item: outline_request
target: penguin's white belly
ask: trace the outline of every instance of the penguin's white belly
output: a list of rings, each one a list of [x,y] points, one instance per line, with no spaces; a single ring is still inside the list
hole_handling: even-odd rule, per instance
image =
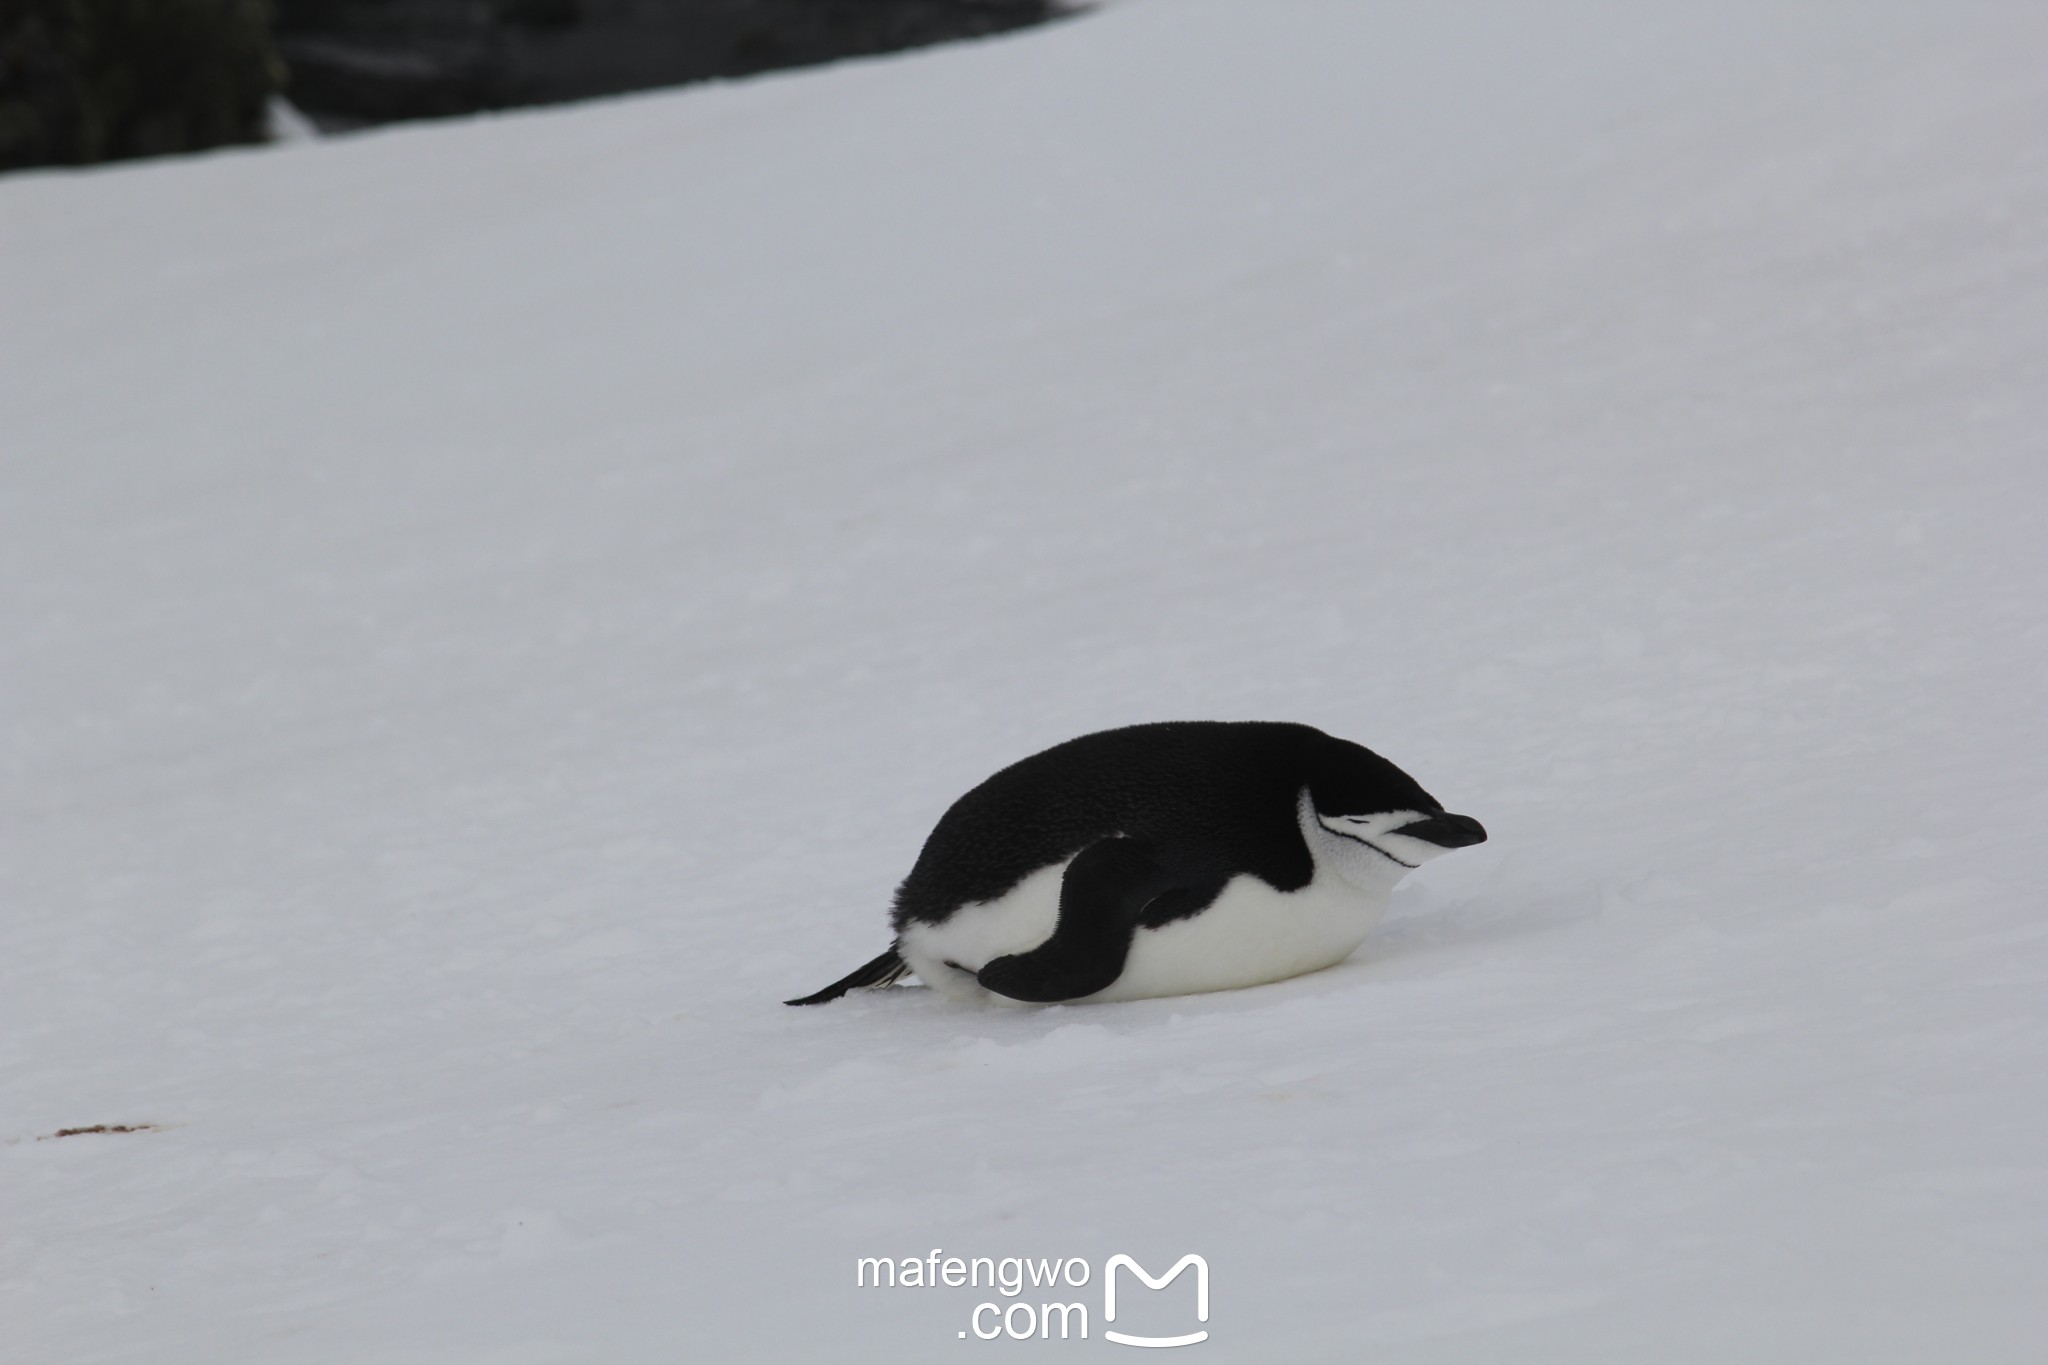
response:
[[[1110,1001],[1230,989],[1286,979],[1332,966],[1350,956],[1383,916],[1388,898],[1361,892],[1333,875],[1323,875],[1299,891],[1284,894],[1257,877],[1242,874],[1231,881],[1210,907],[1193,916],[1136,933],[1124,971],[1113,984],[1088,999]]]
[[[1282,893],[1255,876],[1239,875],[1202,912],[1161,926],[1136,930],[1122,974],[1107,988],[1081,999],[1091,1002],[1127,1000],[1232,989],[1280,980],[1332,966],[1351,954],[1383,916],[1389,897],[1383,892],[1361,890],[1321,865],[1313,882],[1296,892]],[[1056,925],[1064,863],[1039,870],[998,899],[963,906],[941,924],[911,924],[900,937],[899,951],[921,980],[949,998],[1010,1002],[983,989],[973,975],[995,957],[1028,951],[1050,938]]]

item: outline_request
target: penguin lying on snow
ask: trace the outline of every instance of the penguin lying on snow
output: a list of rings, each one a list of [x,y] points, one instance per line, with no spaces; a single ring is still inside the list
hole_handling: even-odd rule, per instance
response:
[[[1397,766],[1358,745],[1300,724],[1256,722],[1166,722],[1099,732],[1065,742],[1005,768],[964,795],[942,816],[894,899],[892,948],[829,987],[787,1004],[817,1005],[857,988],[890,985],[910,973],[951,999],[1035,1002],[1126,1000],[1251,986],[1318,970],[1347,958],[1382,916],[1395,883],[1421,862],[1487,838],[1478,820],[1451,813]]]

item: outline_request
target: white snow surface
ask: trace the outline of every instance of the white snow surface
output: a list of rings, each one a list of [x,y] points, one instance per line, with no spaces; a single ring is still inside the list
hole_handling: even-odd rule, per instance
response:
[[[0,1357],[27,1362],[621,1362],[1119,1357],[1113,1343],[962,1339],[982,1289],[855,1289],[858,1256],[1207,1257],[1214,1305],[1197,1361],[2023,1361],[2048,1359],[2048,553],[2048,7],[2016,4],[1500,5],[1138,0],[1023,35],[764,80],[0,184],[0,713]],[[970,1009],[916,988],[784,1008],[886,946],[886,901],[944,806],[998,766],[1081,731],[1168,717],[1300,719],[1381,750],[1493,836],[1408,878],[1385,925],[1336,969],[1241,993],[1045,1010]]]

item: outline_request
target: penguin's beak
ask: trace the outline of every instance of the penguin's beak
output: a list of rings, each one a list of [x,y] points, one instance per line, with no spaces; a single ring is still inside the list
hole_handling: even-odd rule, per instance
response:
[[[1447,849],[1461,848],[1484,842],[1488,838],[1485,829],[1475,818],[1458,814],[1444,813],[1405,825],[1391,832],[1404,836],[1419,839]]]

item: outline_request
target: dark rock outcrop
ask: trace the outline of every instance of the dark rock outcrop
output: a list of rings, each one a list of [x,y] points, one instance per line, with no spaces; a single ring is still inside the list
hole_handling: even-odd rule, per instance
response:
[[[822,62],[1015,29],[1069,13],[1072,0],[0,0],[0,169],[90,162],[260,141],[267,136],[269,100],[283,85],[292,102],[330,128],[561,101]]]
[[[1057,0],[277,0],[277,44],[291,71],[291,99],[320,122],[337,126],[546,103],[815,63],[1012,29],[1052,18],[1064,11]]]
[[[270,45],[268,0],[0,0],[0,170],[38,165],[71,165],[263,140],[267,131],[267,105],[283,74]]]

